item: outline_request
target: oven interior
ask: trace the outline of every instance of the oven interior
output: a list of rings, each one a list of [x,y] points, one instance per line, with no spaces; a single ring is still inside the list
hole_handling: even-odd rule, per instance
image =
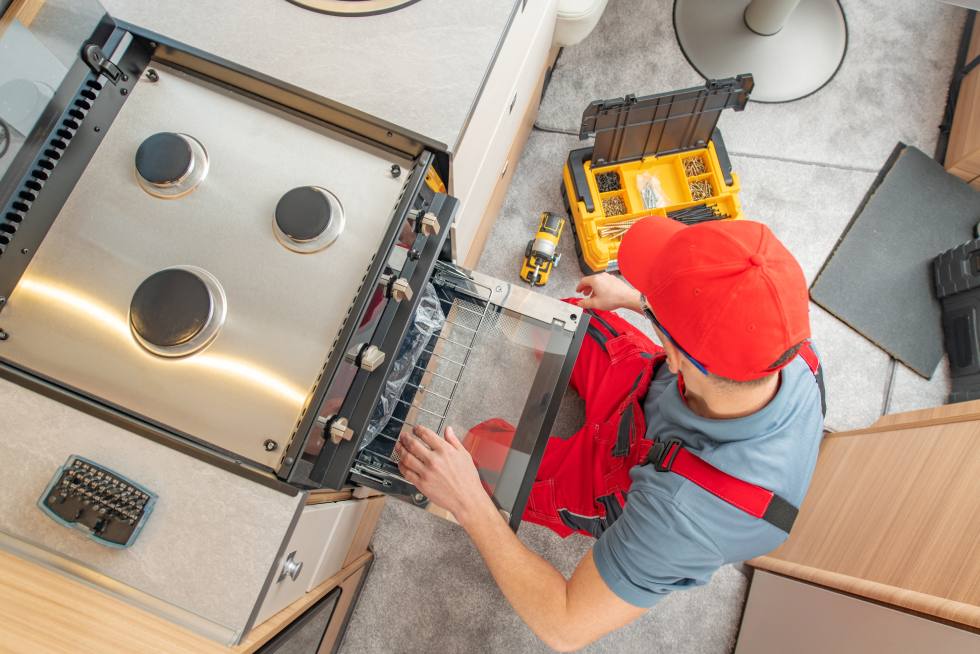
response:
[[[358,446],[353,469],[353,479],[407,497],[420,506],[428,501],[401,475],[394,447],[400,435],[422,425],[442,436],[451,428],[474,459],[485,487],[500,509],[509,515],[514,511],[535,451],[543,445],[537,420],[525,420],[527,414],[545,412],[556,391],[556,383],[574,335],[560,325],[546,322],[507,307],[508,284],[494,284],[494,280],[473,276],[451,264],[439,261],[409,330]]]

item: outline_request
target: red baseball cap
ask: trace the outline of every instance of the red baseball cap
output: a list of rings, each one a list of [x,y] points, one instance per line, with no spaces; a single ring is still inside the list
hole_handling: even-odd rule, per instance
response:
[[[789,349],[810,337],[808,293],[804,275],[797,261],[764,224],[746,220],[704,222],[690,226],[659,216],[653,216],[636,222],[623,237],[618,256],[618,265],[623,276],[644,295],[653,314],[673,341],[711,373],[738,381],[758,379],[777,371],[771,365]]]

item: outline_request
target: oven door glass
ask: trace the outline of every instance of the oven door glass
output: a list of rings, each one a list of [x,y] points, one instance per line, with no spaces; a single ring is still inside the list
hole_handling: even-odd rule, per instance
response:
[[[82,44],[91,38],[105,12],[97,0],[34,0],[28,1],[0,2],[0,130],[0,178],[4,177],[18,153],[32,134],[49,131],[62,111],[49,109],[57,91],[73,65],[77,65]]]
[[[369,423],[361,438],[351,480],[408,497],[414,504],[430,505],[399,473],[393,447],[401,432],[422,424],[441,435],[451,428],[473,457],[487,491],[515,529],[519,522],[588,320],[577,307],[489,277],[440,263],[403,344]]]

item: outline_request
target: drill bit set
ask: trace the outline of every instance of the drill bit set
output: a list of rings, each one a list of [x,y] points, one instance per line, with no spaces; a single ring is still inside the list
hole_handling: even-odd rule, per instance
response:
[[[705,205],[697,205],[683,209],[667,213],[667,217],[679,222],[689,225],[710,221],[729,219],[730,215],[719,210],[717,205],[703,204]]]

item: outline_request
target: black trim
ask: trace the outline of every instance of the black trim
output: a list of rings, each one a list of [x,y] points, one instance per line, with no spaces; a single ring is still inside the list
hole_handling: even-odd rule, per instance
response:
[[[380,15],[398,10],[410,6],[420,0],[403,0],[402,4],[395,5],[387,8],[372,10],[344,12],[346,11],[333,11],[319,8],[307,5],[301,0],[286,0],[289,2],[303,9],[322,14],[334,16],[353,18]]]
[[[336,638],[334,646],[330,651],[330,654],[338,654],[346,634],[349,623],[375,560],[373,555],[363,566],[364,571],[356,588],[353,592],[354,596],[348,606]],[[331,624],[335,618],[331,617]],[[320,645],[322,648],[322,640]]]
[[[761,104],[784,104],[809,97],[821,90],[835,78],[841,67],[846,56],[850,42],[849,34],[850,30],[847,21],[846,15],[839,0],[837,0],[845,27],[845,39],[844,50],[841,56],[841,59],[831,76],[818,88],[805,95],[785,101],[765,101],[754,99],[750,100]],[[707,80],[709,79],[694,65],[680,41],[676,24],[676,10],[678,2],[683,0],[674,0],[672,15],[672,23],[676,41],[681,52],[692,69],[703,78]]]
[[[633,419],[634,413],[633,404],[631,401],[621,414],[619,423],[617,429],[617,439],[612,451],[612,457],[624,457],[628,455],[630,450],[630,438],[633,427]]]
[[[75,61],[0,184],[0,299],[10,296],[94,153],[149,58],[149,52],[133,42],[118,65],[130,75],[117,86],[107,84],[106,78],[95,73],[80,58]],[[122,30],[112,30],[110,23],[101,22],[93,37],[115,45],[122,39]],[[0,301],[0,312],[5,303]]]
[[[366,427],[395,360],[394,354],[410,329],[414,314],[423,296],[422,289],[431,277],[434,266],[442,251],[458,206],[457,199],[441,194],[434,194],[428,209],[437,215],[440,225],[439,235],[430,236],[418,235],[413,246],[418,256],[408,256],[401,272],[415,291],[410,301],[390,302],[385,308],[370,342],[388,355],[382,365],[373,372],[358,371],[338,414],[348,418],[354,437],[335,446],[328,440],[323,446],[308,477],[315,485],[338,489],[348,482],[360,437]],[[396,228],[390,235],[392,247],[399,230],[425,184],[424,179],[431,157],[426,157],[426,161],[416,167],[411,188],[403,197],[392,226]],[[328,380],[326,375],[321,380],[315,401],[311,403],[294,440],[304,443],[313,435],[314,424],[335,369]],[[390,248],[382,250],[386,256],[376,258],[372,272],[361,291],[364,301],[356,319],[351,320],[348,326],[352,331],[358,325],[377,284],[377,280],[388,258]],[[343,357],[345,351],[333,352],[338,361]],[[351,337],[347,335],[337,342],[346,343]]]
[[[826,393],[822,365],[818,363],[818,367],[814,375],[818,388],[820,396],[822,415],[826,417],[827,404],[826,401]]]
[[[608,351],[607,344],[608,339],[605,335],[594,326],[590,324],[587,330],[588,335],[594,339],[603,350]]]
[[[590,309],[586,309],[586,311],[590,316],[591,318],[595,320],[609,331],[612,337],[618,337],[620,334],[606,321],[594,310]]]
[[[966,61],[973,30],[976,25],[977,11],[970,10],[965,21],[959,44],[949,87],[942,121],[939,126],[939,136],[934,154],[934,160],[944,164],[948,148],[950,132],[963,79],[977,63],[980,57],[976,58],[967,65]]]
[[[558,514],[563,524],[571,529],[578,531],[583,531],[598,539],[601,535],[604,529],[601,518],[581,516],[563,508],[558,510]]]
[[[762,517],[763,520],[789,534],[792,528],[798,513],[798,509],[781,496],[774,494],[771,499],[766,511]]]
[[[573,150],[569,152],[567,163],[572,182],[572,191],[575,195],[576,201],[581,201],[585,203],[586,210],[591,213],[595,211],[595,204],[588,183],[586,173],[584,167],[584,162],[592,159],[593,147],[587,147]]]
[[[606,513],[606,519],[603,527],[607,528],[613,524],[623,513],[623,507],[617,499],[615,493],[595,498],[604,506]]]
[[[566,390],[590,321],[588,315],[583,313],[563,361],[561,369],[553,389],[537,389],[533,388],[544,378],[540,371],[531,390],[532,396],[536,391],[540,393],[550,390],[546,406],[526,407],[517,428],[517,433],[529,423],[537,422],[537,431],[536,440],[525,468],[524,477],[516,495],[510,521],[511,528],[516,531],[521,521],[550,435],[550,431],[556,417]],[[502,476],[506,473],[506,466]],[[528,415],[529,411],[534,415]]]
[[[711,140],[715,147],[716,154],[720,164],[723,177],[726,185],[730,186],[734,183],[734,179],[732,175],[732,171],[733,167],[720,129],[716,127],[712,134]]]
[[[284,628],[278,632],[255,653],[258,654],[270,654],[285,653],[295,648],[296,644],[290,640],[312,620],[322,617],[322,612],[326,611],[330,612],[323,629],[316,644],[318,650],[334,618],[334,614],[343,594],[343,589],[339,586],[334,588]]]

